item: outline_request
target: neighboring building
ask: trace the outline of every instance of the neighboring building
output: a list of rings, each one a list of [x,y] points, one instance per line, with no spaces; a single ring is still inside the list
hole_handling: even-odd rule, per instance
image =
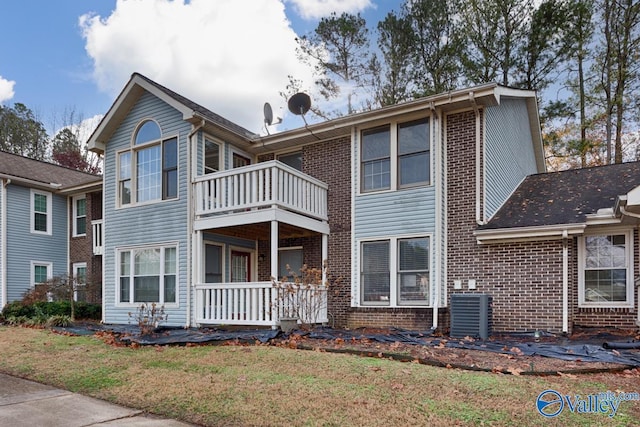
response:
[[[494,330],[548,329],[557,332],[577,324],[632,325],[633,295],[626,293],[624,309],[612,316],[609,309],[586,307],[575,297],[563,302],[554,296],[565,287],[570,295],[580,294],[582,275],[577,267],[570,267],[566,277],[556,272],[563,267],[564,245],[596,245],[569,226],[566,240],[541,228],[523,237],[511,228],[524,227],[526,232],[536,223],[512,223],[508,209],[527,207],[513,198],[536,177],[550,180],[547,187],[560,189],[563,175],[546,174],[535,93],[491,84],[454,91],[266,136],[256,135],[141,75],[134,74],[88,142],[92,150],[104,155],[104,221],[103,308],[105,323],[128,323],[130,313],[143,303],[153,302],[163,305],[170,325],[191,326],[218,324],[277,325],[278,318],[271,278],[287,275],[286,264],[296,271],[302,264],[319,268],[326,259],[330,267],[328,309],[320,318],[340,327],[393,326],[415,329],[448,328],[450,295],[456,292],[490,293],[494,300]],[[577,266],[580,251],[568,250],[568,264]],[[637,186],[635,175],[626,182],[622,196]],[[626,232],[624,250],[631,250],[633,232]],[[579,200],[565,195],[565,210]],[[563,303],[570,317],[563,323]],[[586,289],[605,286],[588,282]],[[555,232],[556,223],[543,224]],[[631,266],[625,270],[632,281]]]
[[[101,218],[101,210],[91,210],[92,200],[98,199],[96,207],[101,208],[102,177],[0,151],[0,308],[10,302],[21,299],[24,293],[36,285],[56,276],[75,274],[89,278],[95,276],[101,279],[101,257],[96,257],[93,248],[92,220]]]

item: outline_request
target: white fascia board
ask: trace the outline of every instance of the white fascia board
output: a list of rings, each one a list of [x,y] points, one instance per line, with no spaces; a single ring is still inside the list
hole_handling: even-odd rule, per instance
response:
[[[559,239],[571,235],[582,235],[587,225],[583,224],[564,224],[547,226],[525,227],[489,230],[478,230],[474,231],[474,236],[476,237],[478,244],[502,243],[518,241],[553,240]]]

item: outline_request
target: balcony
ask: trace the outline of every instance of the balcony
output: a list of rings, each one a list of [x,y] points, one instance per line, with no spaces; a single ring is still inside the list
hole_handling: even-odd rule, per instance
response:
[[[239,214],[269,209],[279,209],[301,215],[314,220],[327,221],[327,185],[320,181],[280,162],[274,160],[197,177],[194,181],[195,213],[196,219],[227,214]]]
[[[91,222],[92,226],[93,255],[103,255],[103,220],[101,219],[99,220],[95,220]]]

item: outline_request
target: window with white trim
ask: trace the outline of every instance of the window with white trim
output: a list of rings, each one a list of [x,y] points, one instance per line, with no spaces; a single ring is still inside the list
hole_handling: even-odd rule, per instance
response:
[[[363,306],[427,306],[429,302],[430,280],[430,238],[425,236],[404,238],[391,238],[386,240],[370,241],[363,241],[360,245],[360,300]]]
[[[129,150],[118,152],[118,198],[120,206],[153,201],[177,198],[178,192],[178,150],[177,137],[163,138],[159,126],[153,120],[146,120],[138,128],[135,134],[132,146]]]
[[[633,270],[632,266],[633,242],[633,231],[626,231],[604,234],[592,234],[579,237],[579,302],[581,306],[608,307],[624,307],[633,306]]]
[[[37,285],[43,284],[52,278],[52,263],[48,262],[43,262],[31,261],[31,282],[34,287]]]
[[[365,192],[400,189],[410,187],[430,185],[430,130],[428,117],[412,121],[400,123],[394,122],[387,125],[370,129],[366,129],[361,132],[361,180],[360,191]]]
[[[31,189],[31,201],[30,205],[31,209],[31,233],[52,235],[52,193]]]
[[[217,172],[221,170],[220,162],[221,158],[220,151],[221,153],[220,144],[208,138],[204,138],[203,148],[204,154],[203,158],[204,164],[203,166],[204,170],[204,174],[207,174]]]
[[[278,279],[281,280],[284,278],[289,281],[294,281],[294,274],[300,278],[303,265],[303,247],[290,247],[288,248],[280,248],[278,251]]]
[[[86,301],[85,288],[87,281],[87,265],[85,261],[81,263],[73,263],[72,267],[73,275],[73,279],[75,280],[74,299],[76,301]]]
[[[86,195],[76,196],[72,199],[73,203],[73,237],[86,236]]]
[[[166,245],[166,246],[135,248],[118,250],[118,277],[117,281],[119,302],[135,304],[156,302],[162,304],[177,304],[177,245]]]
[[[297,151],[291,153],[281,154],[277,156],[277,160],[287,165],[292,167],[297,170],[302,171],[303,164],[302,151]]]

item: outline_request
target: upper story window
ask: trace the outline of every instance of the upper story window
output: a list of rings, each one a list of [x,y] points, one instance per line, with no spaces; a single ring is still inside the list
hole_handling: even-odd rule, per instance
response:
[[[302,171],[302,154],[301,150],[296,152],[283,154],[277,156],[277,160],[292,167],[297,170]]]
[[[83,194],[82,196],[77,196],[73,198],[73,237],[86,236],[86,198]]]
[[[369,191],[389,189],[391,184],[390,155],[390,129],[387,127],[364,131],[362,133],[362,191]]]
[[[633,272],[632,261],[633,247],[632,243],[633,235],[632,231],[588,235],[579,238],[579,302],[581,306],[610,307],[620,307],[633,306]]]
[[[140,125],[134,137],[134,145],[128,150],[118,153],[118,196],[120,206],[124,205],[176,198],[178,194],[178,162],[177,137],[163,139],[158,125],[154,121],[148,120]]]
[[[220,161],[221,157],[220,152],[220,144],[217,143],[205,137],[204,142],[204,174],[212,173],[217,172],[221,170]]]
[[[429,118],[424,118],[419,120],[402,123],[392,123],[386,126],[365,130],[361,134],[361,191],[368,192],[428,185],[430,181],[430,143]]]
[[[35,190],[31,190],[31,233],[52,235],[52,193]]]

